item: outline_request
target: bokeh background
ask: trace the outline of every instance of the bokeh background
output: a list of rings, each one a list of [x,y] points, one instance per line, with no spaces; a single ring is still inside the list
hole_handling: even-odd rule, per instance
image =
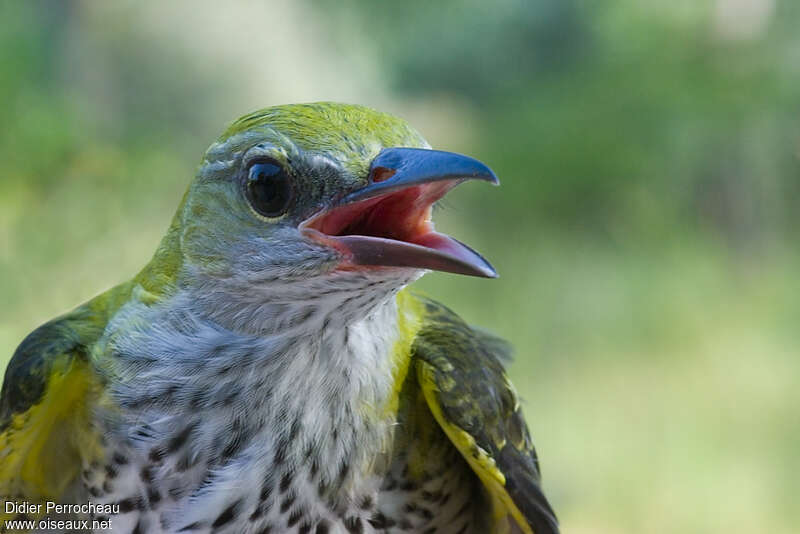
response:
[[[800,523],[800,285],[797,231],[800,220],[800,3],[789,0],[534,0],[434,2],[408,0],[378,6],[367,0],[196,2],[6,2],[0,3],[0,358],[3,366],[27,331],[134,274],[149,259],[207,145],[237,116],[257,108],[296,101],[333,100],[362,103],[399,114],[417,126],[435,147],[468,153],[492,165],[504,183],[498,190],[471,183],[451,194],[437,216],[439,227],[469,242],[493,261],[502,278],[489,281],[434,274],[419,285],[475,322],[512,339],[518,351],[511,369],[542,459],[545,485],[567,533],[796,532]]]

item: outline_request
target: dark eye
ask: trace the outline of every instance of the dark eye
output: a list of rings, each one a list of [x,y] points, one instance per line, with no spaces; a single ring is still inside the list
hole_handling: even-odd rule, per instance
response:
[[[275,162],[255,162],[249,167],[246,185],[246,195],[253,209],[258,213],[267,217],[277,217],[284,214],[287,210],[292,197],[292,186],[290,177],[283,168]]]

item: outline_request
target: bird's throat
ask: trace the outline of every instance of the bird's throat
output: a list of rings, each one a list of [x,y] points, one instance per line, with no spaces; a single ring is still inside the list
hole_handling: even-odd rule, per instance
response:
[[[291,453],[299,457],[285,460],[302,463],[310,461],[304,455],[312,454],[324,480],[345,484],[347,477],[365,476],[363,471],[380,463],[379,456],[387,451],[398,406],[398,395],[410,368],[411,343],[419,326],[419,315],[410,300],[402,291],[399,296],[388,294],[372,303],[371,312],[357,320],[346,319],[347,310],[332,310],[327,318],[279,333],[255,335],[234,330],[190,311],[194,308],[192,295],[176,295],[174,302],[151,307],[134,301],[123,307],[109,324],[109,342],[115,355],[110,394],[120,409],[113,417],[128,434],[133,427],[146,429],[147,438],[135,444],[145,455],[199,418],[192,437],[193,461],[205,470],[218,458],[249,458],[256,470],[268,471],[277,451],[291,441]],[[114,435],[113,425],[105,430]],[[135,328],[144,323],[148,329]]]

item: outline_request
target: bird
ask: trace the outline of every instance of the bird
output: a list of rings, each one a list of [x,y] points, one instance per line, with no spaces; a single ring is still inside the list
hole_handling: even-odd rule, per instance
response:
[[[207,151],[152,259],[136,276],[35,329],[21,343],[7,366],[0,395],[0,494],[10,505],[0,512],[6,532],[58,528],[57,519],[97,532],[134,533],[500,533],[555,534],[560,526],[542,488],[539,464],[516,392],[505,371],[510,345],[482,328],[470,326],[446,306],[407,287],[429,270],[494,279],[496,271],[480,254],[454,238],[434,230],[431,208],[449,191],[466,180],[499,184],[491,168],[468,156],[434,149],[405,120],[364,106],[323,102],[276,106],[255,111],[233,122]]]

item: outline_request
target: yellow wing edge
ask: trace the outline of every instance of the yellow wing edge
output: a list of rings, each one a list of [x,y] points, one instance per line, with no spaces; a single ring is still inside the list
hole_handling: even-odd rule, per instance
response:
[[[437,387],[433,376],[434,370],[430,365],[424,362],[417,362],[417,374],[419,383],[428,406],[433,416],[450,440],[480,479],[491,499],[494,525],[494,529],[497,534],[506,534],[511,531],[508,516],[512,517],[523,534],[535,534],[507,491],[505,487],[506,479],[504,475],[488,452],[478,445],[474,437],[464,430],[446,420],[436,397]]]
[[[57,500],[66,490],[71,481],[77,476],[82,464],[82,457],[98,454],[97,441],[90,437],[87,424],[81,424],[88,419],[88,397],[93,385],[93,379],[86,361],[68,354],[58,356],[51,369],[41,400],[25,411],[13,415],[7,426],[0,435],[0,499],[40,504],[47,500]],[[4,507],[0,511],[0,527],[9,519],[13,519],[17,514],[7,514]]]

